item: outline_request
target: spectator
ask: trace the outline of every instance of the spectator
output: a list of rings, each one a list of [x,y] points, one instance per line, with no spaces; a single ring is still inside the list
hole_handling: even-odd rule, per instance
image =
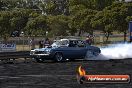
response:
[[[74,47],[74,45],[73,41],[70,41],[69,46],[70,47]]]
[[[47,37],[44,42],[44,47],[47,47],[51,45],[49,44],[51,44],[49,39]]]
[[[40,40],[39,43],[39,48],[43,48],[43,41]]]
[[[92,37],[90,35],[86,37],[86,43],[89,45],[93,44],[92,43]]]
[[[35,49],[35,42],[33,37],[30,41],[31,49]]]

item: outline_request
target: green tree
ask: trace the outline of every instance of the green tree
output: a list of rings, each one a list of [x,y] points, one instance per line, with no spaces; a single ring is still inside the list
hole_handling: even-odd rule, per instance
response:
[[[106,38],[106,42],[107,42],[110,35],[110,33],[111,35],[113,31],[115,26],[114,27],[113,21],[113,17],[110,11],[108,10],[103,9],[105,10],[98,12],[95,16],[91,21],[92,26],[95,28],[97,29],[95,30],[99,30],[103,32]]]
[[[117,0],[96,0],[92,1],[94,2],[94,8],[100,11],[102,10],[106,7],[112,5],[112,3],[116,1]]]
[[[2,38],[4,38],[5,41],[8,39],[12,31],[10,23],[11,15],[12,14],[8,11],[1,11],[0,14],[0,34]]]
[[[92,34],[93,29],[90,23],[90,22],[93,17],[95,13],[96,15],[96,11],[94,10],[89,9],[85,9],[83,10],[82,10],[77,13],[73,16],[72,15],[70,26],[71,24],[71,28],[76,28],[74,29],[79,30],[79,34],[78,35],[80,36],[82,32],[90,32],[88,33]]]
[[[132,5],[129,4],[131,3],[125,3],[119,2],[121,3],[117,2],[115,3],[114,3],[110,6],[109,6],[104,9],[103,10],[103,11],[98,12],[92,20],[92,22],[91,22],[93,26],[94,27],[99,28],[97,29],[103,30],[104,33],[107,34],[107,39],[108,41],[109,34],[110,32],[110,35],[113,30],[115,31],[122,32],[124,33],[124,41],[126,41],[126,36],[128,28],[128,22],[125,20],[129,19],[129,18],[132,14],[130,12],[132,11],[129,9]],[[106,33],[107,32],[109,33]]]
[[[63,14],[68,15],[68,0],[61,0],[63,1],[59,0],[50,0],[46,1],[42,3],[41,2],[39,6],[40,8],[43,12],[43,14],[48,15],[59,15]]]
[[[122,3],[116,2],[118,3],[113,3],[109,8],[108,6],[107,10],[110,10],[112,15],[113,15],[113,21],[114,19],[113,23],[116,27],[115,26],[116,31],[121,32],[125,33],[124,34],[124,41],[126,41],[126,36],[128,28],[128,22],[126,21],[127,17],[132,15],[132,13],[130,13],[131,11],[129,8],[131,7],[132,9],[132,5],[128,3],[124,3],[120,2]]]
[[[80,35],[82,31],[91,33],[92,35],[93,30],[94,30],[91,24],[91,19],[94,18],[94,17],[97,12],[101,13],[99,12],[106,7],[111,5],[115,0],[110,0],[112,1],[108,0],[102,0],[104,1],[98,0],[69,0],[69,7],[70,15],[72,16],[71,27],[77,30],[79,30],[79,35]],[[110,25],[107,25],[106,28],[108,31],[108,27],[110,30],[109,26],[110,28]],[[105,33],[108,35],[109,37],[109,33]],[[104,27],[105,29],[105,26]]]
[[[82,5],[86,8],[89,9],[97,10],[101,11],[102,10],[106,7],[112,5],[113,2],[117,0],[69,0],[69,7],[73,6]]]
[[[31,18],[28,22],[25,28],[26,35],[27,34],[31,36],[32,35],[39,36],[46,35],[46,31],[49,31],[47,29],[46,16],[41,15],[35,18]]]
[[[28,19],[30,15],[30,13],[33,11],[22,9],[17,9],[19,10],[14,10],[11,12],[12,16],[11,21],[10,19],[12,29],[15,31],[16,30],[20,32],[24,29],[28,21]]]
[[[69,17],[68,17],[64,15],[59,15],[57,16],[48,16],[48,20],[47,20],[50,31],[50,35],[56,36],[67,35],[68,35],[68,33],[66,33],[72,31],[68,29],[70,29],[68,23],[69,25]]]

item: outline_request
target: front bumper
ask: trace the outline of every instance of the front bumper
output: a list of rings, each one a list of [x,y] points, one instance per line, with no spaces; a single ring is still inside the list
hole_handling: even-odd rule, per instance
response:
[[[46,59],[51,59],[52,57],[52,55],[48,54],[30,54],[31,58],[35,58]]]
[[[29,54],[32,56],[49,56],[51,54]]]

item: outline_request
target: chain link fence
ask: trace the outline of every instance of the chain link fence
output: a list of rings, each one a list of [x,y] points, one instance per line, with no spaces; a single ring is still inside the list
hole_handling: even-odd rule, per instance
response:
[[[34,48],[39,48],[39,41],[44,41],[45,39],[45,37],[12,37],[8,39],[6,43],[9,44],[15,44],[16,46],[16,51],[28,51],[32,49],[32,46],[34,46]],[[93,45],[99,45],[97,46],[104,45],[104,43],[106,38],[104,36],[100,35],[97,35],[93,37]],[[112,36],[110,36],[109,39],[108,43],[117,43],[125,41],[124,40],[124,39],[123,35],[114,36],[116,35]],[[64,36],[58,37],[58,36],[54,38],[50,38],[50,40],[53,42],[54,39],[67,38],[68,38],[72,36]],[[77,37],[85,41],[86,37],[87,36],[79,36],[81,37]],[[1,37],[0,44],[4,44],[4,41]],[[34,40],[32,43],[33,38]],[[74,38],[73,35],[72,38]],[[128,36],[127,39],[128,41]]]

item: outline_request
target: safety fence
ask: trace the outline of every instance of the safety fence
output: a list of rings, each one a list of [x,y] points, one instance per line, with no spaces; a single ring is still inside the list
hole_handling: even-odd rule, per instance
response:
[[[0,52],[0,61],[8,62],[17,60],[22,59],[24,59],[26,61],[29,57],[31,60],[30,53],[29,51],[18,51],[16,52]]]
[[[0,39],[0,53],[2,49],[3,51],[4,49],[4,53],[5,52],[10,50],[11,51],[30,51],[32,47],[33,43],[34,44],[34,48],[39,48],[39,41],[44,41],[45,39],[45,37],[33,37],[35,38],[31,37],[12,37],[8,39],[6,43],[7,44],[5,44],[3,39]],[[100,35],[95,35],[97,36],[93,36],[93,45],[100,45],[106,43],[106,41],[105,43],[106,38],[104,36]],[[108,41],[107,43],[116,43],[123,42],[124,40],[123,35],[112,35],[114,36],[110,36]],[[75,36],[59,36],[59,37],[57,36],[53,38],[49,38],[52,42],[57,39],[64,38],[70,38],[68,37],[74,38],[74,37],[76,38]],[[86,37],[87,36],[79,36],[81,37],[77,37],[78,38],[79,38],[85,41]],[[34,41],[32,44],[32,39],[34,39]],[[127,39],[128,41],[128,36]]]

